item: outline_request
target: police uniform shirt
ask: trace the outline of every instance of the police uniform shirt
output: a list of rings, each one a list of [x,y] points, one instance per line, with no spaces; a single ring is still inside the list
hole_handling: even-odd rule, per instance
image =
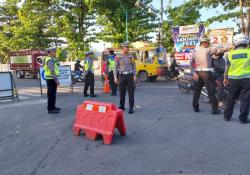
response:
[[[115,70],[121,73],[124,72],[130,72],[134,74],[132,75],[136,75],[136,66],[132,55],[130,54],[126,55],[124,55],[117,57],[116,62],[116,68]],[[116,76],[116,73],[115,74]]]

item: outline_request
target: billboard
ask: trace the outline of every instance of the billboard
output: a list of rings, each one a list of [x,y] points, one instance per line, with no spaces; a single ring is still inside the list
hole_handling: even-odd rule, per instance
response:
[[[224,47],[229,47],[233,46],[233,39],[234,29],[232,28],[227,28],[223,29],[218,29],[212,30],[208,30],[208,35],[210,39],[211,47],[222,48],[222,47],[226,48]]]
[[[71,77],[71,66],[66,65],[64,66],[60,66],[59,69],[59,74],[58,79],[61,86],[71,86],[72,82]],[[47,86],[46,82],[46,78],[45,73],[43,68],[40,68],[40,77],[41,85],[43,86]]]
[[[175,57],[177,61],[178,64],[183,65],[188,65],[191,58],[196,47],[199,46],[200,42],[200,38],[204,35],[205,31],[205,29],[204,25],[189,25],[187,26],[182,26],[174,27],[172,30],[172,34],[174,42],[175,53]]]

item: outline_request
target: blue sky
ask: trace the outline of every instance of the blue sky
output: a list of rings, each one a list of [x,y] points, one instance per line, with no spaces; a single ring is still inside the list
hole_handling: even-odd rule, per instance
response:
[[[201,21],[203,21],[213,16],[217,16],[217,15],[225,13],[225,12],[222,7],[219,7],[215,9],[202,9],[201,12],[202,16],[201,17]],[[231,20],[229,20],[221,23],[219,22],[215,22],[210,25],[209,28],[210,29],[224,28],[231,27],[229,28],[235,27],[235,29],[237,28],[235,23]],[[177,6],[182,4],[183,2],[184,4],[184,0],[172,0],[172,6]],[[156,7],[158,9],[160,9],[160,0],[153,0],[153,1],[152,5]],[[164,0],[164,7],[166,7],[168,2],[168,0]]]

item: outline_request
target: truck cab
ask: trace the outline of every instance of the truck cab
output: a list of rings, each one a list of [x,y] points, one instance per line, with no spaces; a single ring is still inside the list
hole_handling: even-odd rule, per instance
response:
[[[141,80],[142,81],[155,81],[159,75],[160,76],[165,75],[168,67],[166,63],[166,59],[162,53],[156,50],[158,49],[156,48],[144,47],[146,48],[142,48],[137,51],[139,56],[137,60],[136,59],[136,64],[138,76]]]
[[[37,78],[39,73],[39,68],[42,66],[44,57],[48,56],[47,55],[47,53],[45,50],[35,49],[26,49],[28,50],[24,50],[14,51],[10,52],[9,55],[10,69],[15,73],[16,77],[20,79],[25,78],[25,76],[32,76],[33,78]]]

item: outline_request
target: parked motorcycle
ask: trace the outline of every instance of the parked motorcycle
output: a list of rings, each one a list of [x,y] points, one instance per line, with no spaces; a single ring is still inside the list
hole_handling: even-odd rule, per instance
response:
[[[179,67],[178,71],[179,73],[177,80],[178,82],[177,84],[180,91],[180,92],[185,93],[190,93],[188,92],[193,91],[194,87],[194,82],[193,77],[191,73],[186,71],[184,68]]]

